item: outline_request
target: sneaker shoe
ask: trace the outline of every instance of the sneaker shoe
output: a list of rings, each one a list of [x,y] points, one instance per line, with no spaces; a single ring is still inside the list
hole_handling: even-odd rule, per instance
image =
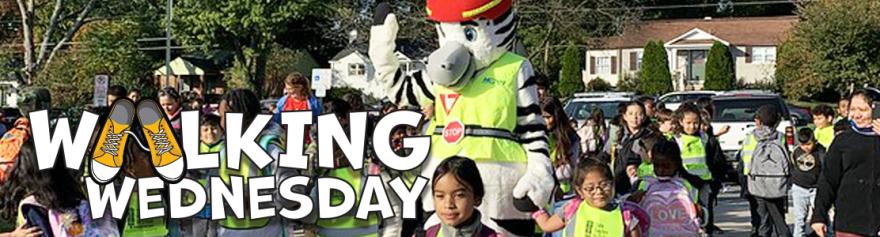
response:
[[[123,157],[125,153],[126,143],[128,139],[128,132],[133,121],[135,111],[133,102],[127,99],[121,98],[114,102],[109,115],[99,136],[92,154],[92,158],[90,164],[90,173],[92,178],[98,183],[105,184],[111,181],[117,175],[123,164]]]
[[[137,110],[137,115],[147,141],[151,156],[151,161],[159,176],[166,181],[175,182],[179,181],[183,176],[185,168],[185,160],[182,156],[182,149],[166,116],[155,101],[149,100],[144,100],[138,103]]]

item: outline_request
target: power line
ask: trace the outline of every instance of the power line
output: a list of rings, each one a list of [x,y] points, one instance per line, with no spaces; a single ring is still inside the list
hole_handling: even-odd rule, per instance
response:
[[[567,8],[540,10],[521,10],[517,13],[524,14],[530,14],[554,12],[580,12],[603,11],[617,11],[640,10],[667,10],[687,8],[697,8],[718,7],[718,3],[704,3],[702,4],[688,4],[674,5],[652,6],[619,7],[599,8],[572,9]],[[741,6],[764,5],[793,4],[811,2],[815,0],[770,0],[768,1],[740,2],[727,3],[726,6]]]

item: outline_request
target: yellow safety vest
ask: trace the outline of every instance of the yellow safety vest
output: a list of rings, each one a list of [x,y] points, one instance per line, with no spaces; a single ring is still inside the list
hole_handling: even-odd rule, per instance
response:
[[[366,220],[357,219],[353,214],[348,214],[337,218],[329,219],[322,219],[317,222],[319,236],[338,237],[351,237],[378,236],[379,226],[379,220],[375,213],[371,213]],[[350,167],[343,167],[330,170],[327,176],[338,178],[345,181],[355,188],[356,203],[356,207],[360,201],[360,197],[364,186],[362,182],[363,175],[358,171],[356,171]],[[343,198],[341,194],[334,192],[331,198],[331,205],[338,205],[343,202]]]
[[[220,153],[225,146],[225,141],[220,141],[212,145],[203,143],[200,142],[199,151],[201,153]],[[208,170],[201,170],[202,174],[196,179],[202,186],[209,190],[209,174]],[[210,210],[211,210],[210,203],[210,195],[203,210],[195,216],[201,218],[210,219],[211,215]],[[189,205],[195,202],[195,198],[194,194],[188,192],[184,194],[185,200],[184,204]]]
[[[521,66],[526,59],[509,51],[496,61],[481,74],[475,78],[459,91],[455,91],[444,86],[436,85],[434,89],[435,93],[434,119],[428,131],[433,131],[431,152],[434,157],[443,158],[454,156],[463,156],[479,161],[494,161],[523,163],[527,162],[526,154],[514,133],[517,120],[516,108],[517,88],[517,75]],[[449,129],[448,134],[458,134],[444,139],[443,133],[446,128],[463,127],[463,129]]]
[[[654,177],[655,175],[653,167],[653,164],[645,163],[647,162],[642,162],[639,166],[637,172],[637,176],[644,180],[647,177]]]
[[[618,205],[613,211],[607,211],[592,207],[585,200],[580,203],[573,220],[568,221],[566,227],[563,231],[563,237],[623,237],[625,233],[624,219],[622,214],[621,205]]]
[[[131,195],[128,215],[122,233],[123,236],[142,236],[146,237],[159,236],[165,236],[169,234],[166,222],[165,217],[158,217],[141,220],[139,218],[139,205],[137,191],[131,193]],[[151,208],[158,208],[164,205],[160,202],[155,202],[150,205]],[[153,195],[158,194],[159,190],[151,190]]]
[[[742,160],[741,167],[743,167],[743,175],[749,175],[749,168],[753,153],[757,146],[758,142],[754,136],[753,133],[749,133],[742,143],[742,150],[740,151],[740,155]],[[781,133],[777,133],[777,139],[784,148],[786,146],[785,137]]]
[[[835,136],[834,135],[834,131],[833,126],[826,126],[828,127],[820,128],[816,128],[814,133],[815,137],[819,144],[820,144],[827,149],[828,148],[829,148]]]
[[[249,182],[249,177],[258,177],[272,174],[271,166],[267,166],[261,170],[256,167],[245,154],[242,154],[242,158],[240,161],[239,170],[231,170],[226,167],[226,161],[225,152],[221,152],[221,162],[219,170],[219,176],[227,186],[230,184],[230,176],[238,176],[242,177],[244,186],[247,186]],[[251,229],[262,228],[268,224],[269,218],[252,219],[248,216],[250,214],[246,207],[244,218],[237,218],[233,215],[219,222],[220,226],[227,229]],[[259,137],[259,144],[263,149],[267,149],[270,144],[274,144],[283,149],[285,144],[277,135],[265,134]]]
[[[688,172],[699,177],[703,180],[712,180],[712,175],[706,162],[706,155],[705,146],[702,138],[701,137],[684,134],[681,134],[676,137],[676,141],[681,149],[681,154],[683,165]]]

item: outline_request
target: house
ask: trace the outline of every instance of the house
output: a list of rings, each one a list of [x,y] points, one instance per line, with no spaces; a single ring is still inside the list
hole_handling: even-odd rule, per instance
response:
[[[596,78],[602,79],[616,86],[623,78],[637,78],[644,47],[650,40],[660,40],[664,42],[675,90],[701,90],[705,77],[705,67],[709,49],[715,41],[720,42],[728,46],[734,59],[735,76],[739,82],[748,84],[769,82],[774,79],[777,47],[785,38],[788,32],[799,19],[795,16],[778,16],[774,17],[713,18],[646,21],[626,28],[622,34],[603,39],[601,44],[587,50],[585,59],[587,67],[582,71],[582,79],[585,84]]]
[[[366,47],[361,48],[351,47],[341,51],[329,61],[332,71],[334,80],[332,87],[347,87],[361,90],[365,94],[378,99],[386,98],[386,94],[382,83],[375,79],[375,69],[366,53]],[[425,68],[425,63],[420,60],[413,59],[400,52],[395,52],[404,72],[410,72],[416,70],[420,70]]]
[[[171,87],[181,91],[192,91],[200,95],[204,96],[212,94],[220,89],[225,88],[226,84],[223,80],[222,67],[212,60],[207,58],[196,56],[181,56],[170,62],[170,76],[166,76],[166,68],[164,65],[154,70],[154,84],[160,88]]]

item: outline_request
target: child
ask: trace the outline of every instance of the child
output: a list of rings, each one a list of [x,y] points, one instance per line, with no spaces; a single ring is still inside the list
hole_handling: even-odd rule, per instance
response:
[[[680,175],[686,173],[683,168],[679,149],[677,144],[671,141],[659,141],[653,146],[649,155],[653,163],[655,177],[648,177],[637,184],[638,190],[628,200],[639,203],[642,209],[649,213],[651,219],[650,236],[700,236],[700,216],[701,210],[698,204],[698,190]],[[675,215],[667,215],[670,213],[679,213]]]
[[[824,147],[830,147],[831,143],[834,138],[834,129],[832,124],[834,117],[834,112],[832,108],[826,105],[818,105],[813,108],[811,112],[815,129],[814,138]]]
[[[675,128],[675,123],[673,115],[673,111],[668,109],[664,108],[659,110],[655,113],[658,125],[658,130],[668,139],[672,139]]]
[[[199,151],[202,153],[220,153],[225,146],[225,142],[222,138],[223,131],[220,122],[220,117],[212,114],[203,115],[200,124],[200,142]],[[191,227],[187,230],[182,230],[185,236],[203,236],[213,232],[214,227],[211,220],[210,199],[206,204],[204,209],[195,216],[192,220]],[[208,187],[208,179],[212,175],[210,170],[196,170],[191,172],[194,178],[205,187]]]
[[[755,116],[755,128],[743,143],[742,157],[743,167],[749,169],[743,173],[748,176],[743,187],[747,187],[747,196],[750,200],[750,207],[753,211],[753,226],[759,227],[753,230],[753,234],[761,236],[791,236],[790,231],[785,221],[785,209],[787,197],[789,190],[789,158],[786,146],[780,143],[780,134],[775,129],[781,120],[781,114],[776,106],[766,105],[758,109]]]
[[[439,164],[433,175],[432,183],[433,201],[436,213],[442,224],[435,225],[427,229],[426,236],[430,237],[443,236],[460,236],[491,237],[498,236],[494,231],[480,222],[482,218],[480,212],[475,208],[481,204],[484,193],[482,180],[475,162],[470,159],[459,157],[452,157],[446,159]]]
[[[2,200],[3,219],[8,218],[17,213],[17,227],[36,227],[46,236],[57,236],[61,237],[74,236],[120,236],[115,222],[108,214],[99,219],[92,219],[89,207],[76,174],[64,167],[62,159],[57,159],[54,167],[46,170],[40,170],[37,166],[37,159],[33,141],[27,141],[20,150],[16,165],[9,177],[9,181],[5,183],[0,194]]]
[[[619,236],[638,237],[648,233],[646,228],[650,225],[645,213],[636,204],[629,202],[614,202],[615,193],[612,170],[605,163],[592,159],[585,159],[580,162],[573,182],[579,197],[571,200],[551,216],[546,211],[542,210],[533,213],[533,217],[543,231],[548,232],[563,231],[563,236],[599,236],[598,233],[605,233],[601,236]]]
[[[801,128],[796,135],[800,146],[793,152],[791,167],[791,183],[792,181],[791,196],[793,201],[795,221],[793,233],[795,237],[801,237],[806,235],[805,230],[809,230],[808,221],[808,215],[813,207],[813,201],[815,197],[818,184],[818,180],[820,176],[826,150],[823,145],[817,143],[817,139],[813,136],[813,132],[808,128]],[[830,121],[831,117],[827,117],[828,127],[830,127]]]
[[[686,103],[681,105],[676,112],[675,116],[678,124],[675,139],[679,145],[685,169],[690,173],[699,177],[705,181],[712,181],[712,175],[708,168],[706,160],[705,137],[701,131],[701,111],[694,105],[690,103]]]

